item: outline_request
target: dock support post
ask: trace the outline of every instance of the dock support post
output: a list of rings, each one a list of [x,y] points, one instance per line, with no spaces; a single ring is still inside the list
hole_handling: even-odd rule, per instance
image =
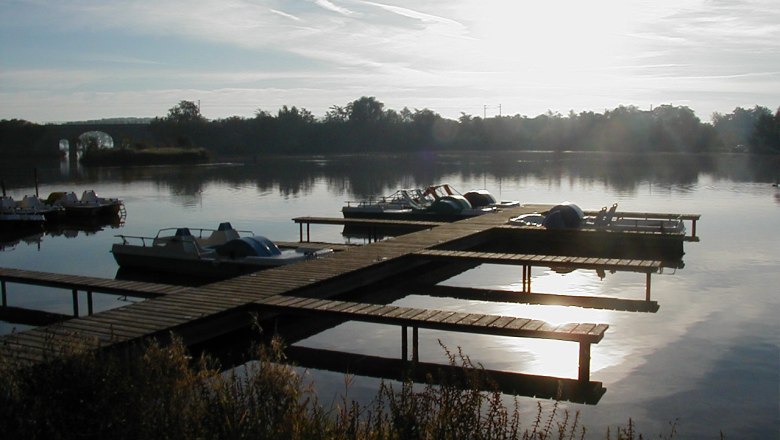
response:
[[[6,284],[5,280],[0,280],[0,287],[2,298],[2,306],[5,307],[7,306],[7,295]]]
[[[310,222],[308,222],[300,221],[299,223],[298,221],[299,227],[299,242],[304,242],[304,234],[303,230],[304,226],[303,226],[305,222],[306,224],[306,242],[310,242]]]
[[[695,238],[696,236],[696,226],[697,222],[696,219],[693,219],[692,222],[692,238]]]
[[[78,317],[79,315],[79,308],[78,293],[77,289],[73,289],[72,291],[73,305],[73,313],[74,317]]]
[[[646,301],[650,301],[651,299],[651,274],[649,271],[646,275]]]
[[[522,293],[531,293],[531,266],[527,264],[523,264],[522,287]]]
[[[524,294],[526,290],[526,265],[522,265],[522,286],[521,290]]]
[[[530,293],[532,292],[531,283],[531,275],[532,267],[533,266],[529,265],[527,267],[528,276],[527,285],[527,292]]]
[[[413,348],[412,346],[412,359],[413,363],[419,362],[419,345],[418,341],[419,337],[419,328],[415,326],[412,330],[413,334],[412,339]]]
[[[93,300],[92,291],[87,291],[87,301],[88,315],[92,315],[93,313]]]
[[[579,358],[578,381],[584,383],[589,382],[590,370],[590,361],[591,343],[587,342],[579,342]]]
[[[401,341],[402,345],[401,349],[402,353],[402,359],[404,362],[408,360],[408,353],[407,326],[401,326],[402,336]]]

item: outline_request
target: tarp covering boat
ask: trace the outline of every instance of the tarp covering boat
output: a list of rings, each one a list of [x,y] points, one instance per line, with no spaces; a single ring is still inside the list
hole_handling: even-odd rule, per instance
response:
[[[552,207],[544,218],[542,225],[548,229],[560,229],[567,228],[571,229],[580,227],[584,218],[584,213],[577,205],[567,202]]]

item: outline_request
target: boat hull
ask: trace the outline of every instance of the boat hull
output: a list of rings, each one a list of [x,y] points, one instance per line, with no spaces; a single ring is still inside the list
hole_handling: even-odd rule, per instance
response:
[[[662,260],[667,267],[682,267],[685,236],[680,233],[654,233],[631,231],[610,231],[594,229],[548,229],[530,226],[513,226],[494,229],[489,241],[496,244],[489,249],[479,249],[485,252],[519,252],[533,254],[564,255],[569,256],[585,256],[601,258],[636,259],[649,259]]]
[[[383,220],[406,221],[424,221],[453,222],[481,215],[491,212],[493,210],[471,210],[467,212],[453,213],[439,213],[423,211],[407,210],[376,211],[372,210],[363,210],[343,208],[342,212],[344,219],[362,219]]]
[[[293,250],[286,250],[280,257],[254,257],[236,258],[220,257],[213,253],[207,255],[168,253],[158,247],[152,246],[141,246],[126,244],[113,244],[111,252],[120,268],[146,272],[187,276],[205,279],[225,279],[284,265],[291,264],[317,257],[325,253],[325,250],[317,251],[311,249]]]
[[[65,210],[64,216],[68,217],[85,218],[110,218],[119,216],[121,204],[108,204],[110,205],[92,206],[64,206]]]

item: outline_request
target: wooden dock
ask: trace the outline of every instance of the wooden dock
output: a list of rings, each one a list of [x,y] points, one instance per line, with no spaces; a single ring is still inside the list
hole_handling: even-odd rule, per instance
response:
[[[15,271],[10,269],[0,271],[5,299],[6,282],[32,283],[72,290],[74,296],[80,291],[125,294],[147,294],[148,300],[38,328],[5,336],[0,339],[0,356],[13,356],[22,361],[37,363],[47,360],[52,346],[86,338],[101,347],[121,345],[152,337],[166,340],[173,334],[182,338],[186,344],[200,343],[251,325],[254,314],[260,313],[262,318],[291,314],[302,314],[396,325],[403,329],[402,352],[407,350],[407,327],[413,328],[413,361],[418,358],[417,331],[421,328],[517,337],[547,338],[579,343],[579,382],[590,382],[590,347],[603,339],[608,325],[596,323],[572,323],[554,327],[544,322],[517,317],[459,313],[336,300],[340,295],[351,293],[428,264],[433,259],[465,258],[457,253],[480,245],[491,239],[491,231],[504,225],[509,218],[529,212],[529,207],[516,207],[452,223],[416,224],[417,232],[363,246],[348,246],[326,257],[272,269],[198,287],[184,288],[74,276]],[[543,256],[494,255],[470,255],[491,262],[512,261],[528,264],[560,264],[635,270],[649,273],[658,269],[656,262],[642,260],[622,261],[591,259],[547,259]],[[302,229],[302,219],[295,219]]]
[[[378,241],[379,231],[396,230],[406,232],[410,232],[429,229],[442,225],[444,222],[428,221],[381,220],[379,219],[372,219],[320,217],[305,216],[291,219],[299,226],[299,240],[302,242],[310,242],[311,236],[311,224],[330,225],[342,225],[346,227],[354,227],[362,229],[367,233],[369,240]],[[304,224],[306,229],[304,234]]]

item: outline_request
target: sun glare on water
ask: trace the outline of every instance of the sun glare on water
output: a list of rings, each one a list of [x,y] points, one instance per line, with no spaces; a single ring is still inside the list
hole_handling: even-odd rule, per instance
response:
[[[612,311],[566,305],[564,300],[560,305],[529,304],[510,302],[515,292],[522,291],[521,272],[516,268],[492,265],[481,265],[447,280],[441,285],[490,289],[506,291],[508,300],[503,302],[455,299],[447,299],[446,303],[439,298],[410,295],[395,305],[422,307],[541,320],[555,326],[568,323],[610,324]],[[573,342],[541,339],[485,336],[472,336],[476,339],[471,344],[480,347],[478,357],[488,368],[557,377],[576,378],[578,373],[578,344]],[[575,270],[567,268],[535,268],[532,272],[532,292],[576,296],[602,296],[605,289],[604,275],[592,270]],[[594,349],[591,362],[591,372],[595,371],[619,361]],[[454,340],[462,341],[461,336],[453,336]],[[620,353],[612,353],[619,357]]]

